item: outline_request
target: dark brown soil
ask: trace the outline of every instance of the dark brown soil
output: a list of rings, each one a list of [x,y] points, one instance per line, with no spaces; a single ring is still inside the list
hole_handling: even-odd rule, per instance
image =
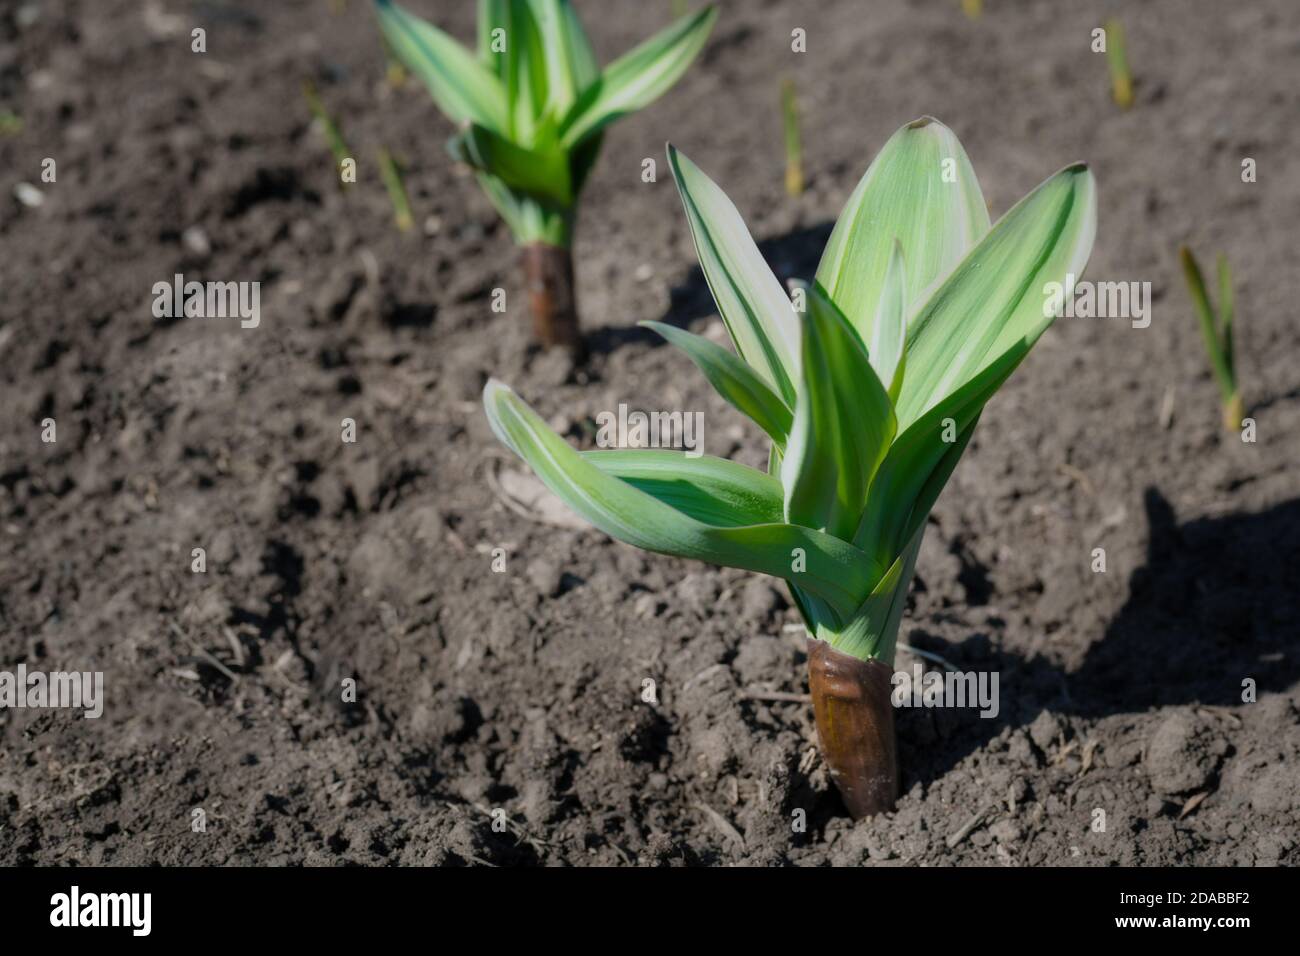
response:
[[[1104,58],[1089,51],[1090,33],[1119,3],[988,2],[982,20],[967,21],[955,0],[727,2],[706,53],[669,97],[613,128],[587,194],[577,245],[578,296],[593,356],[585,369],[527,347],[524,296],[509,235],[442,145],[451,130],[416,83],[390,88],[372,15],[364,2],[153,2],[51,0],[6,4],[0,15],[0,103],[24,124],[0,139],[0,668],[104,670],[109,703],[97,722],[61,711],[0,711],[0,863],[1077,864],[1274,864],[1300,860],[1300,380],[1296,360],[1296,224],[1300,219],[1300,9],[1291,0],[1123,4],[1138,101],[1127,114],[1110,103]],[[807,704],[754,697],[807,692],[803,640],[779,587],[764,579],[640,553],[588,530],[551,527],[509,511],[493,487],[511,476],[477,399],[488,374],[506,380],[575,441],[591,441],[587,419],[618,404],[706,411],[706,450],[759,465],[764,446],[684,359],[633,324],[656,318],[718,332],[662,151],[669,136],[730,192],[781,277],[810,276],[834,218],[875,151],[898,125],[927,112],[951,125],[969,150],[995,215],[1067,161],[1088,160],[1099,179],[1100,225],[1089,277],[1153,283],[1153,324],[1063,318],[995,401],[933,515],[901,640],[967,669],[999,672],[1002,712],[988,721],[967,710],[899,710],[904,795],[895,814],[854,825],[826,781]],[[1179,243],[1229,255],[1237,278],[1241,376],[1259,441],[1226,433],[1175,255]],[[260,327],[153,318],[151,286],[179,272],[195,279],[262,282]],[[581,4],[604,60],[666,21],[669,3]],[[778,79],[788,71],[801,93],[809,191],[797,202],[784,197]],[[300,90],[311,78],[358,156],[361,182],[344,193]],[[417,230],[399,234],[373,159],[383,145],[404,160]],[[407,0],[468,39],[473,5]],[[14,197],[20,181],[43,191],[38,208]],[[789,53],[792,28],[807,29],[808,54]],[[190,52],[191,27],[207,28],[207,54]],[[641,182],[642,158],[659,161],[659,182]],[[208,572],[190,573],[193,547],[206,548]],[[57,159],[57,183],[40,182],[42,158]],[[1241,182],[1242,158],[1257,160],[1258,183]],[[57,443],[40,442],[42,419],[57,420]],[[507,289],[508,313],[490,310],[495,287]],[[340,441],[342,418],[356,420],[357,443]],[[1257,682],[1259,702],[1242,703],[1243,679]],[[359,701],[340,701],[349,676]]]

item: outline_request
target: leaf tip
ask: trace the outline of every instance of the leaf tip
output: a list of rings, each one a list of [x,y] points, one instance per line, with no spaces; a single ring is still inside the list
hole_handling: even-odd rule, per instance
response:
[[[484,387],[482,395],[485,406],[493,403],[498,397],[506,395],[513,394],[509,386],[494,377],[489,377]]]
[[[926,114],[913,120],[905,125],[904,129],[921,129],[933,125],[937,125],[942,126],[943,124],[933,116]]]

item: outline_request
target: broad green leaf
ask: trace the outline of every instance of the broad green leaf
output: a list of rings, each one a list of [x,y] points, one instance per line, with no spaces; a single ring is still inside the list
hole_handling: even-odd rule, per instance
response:
[[[388,0],[377,0],[376,7],[380,26],[395,55],[426,84],[439,108],[456,123],[473,122],[499,132],[507,131],[509,125],[505,91],[498,76],[450,36]]]
[[[663,323],[643,320],[640,325],[652,329],[686,353],[722,397],[757,424],[770,436],[778,449],[784,450],[792,422],[792,414],[779,396],[771,390],[752,368],[726,349],[702,337]]]
[[[782,491],[778,481],[762,472],[731,461],[710,456],[689,457],[684,451],[649,449],[582,451],[581,456],[606,474],[621,480],[690,516],[707,524],[728,527],[782,522]]]
[[[543,37],[530,5],[524,0],[512,0],[509,7],[511,25],[507,38],[507,71],[505,79],[505,90],[514,140],[522,145],[529,146],[545,141],[540,130],[550,122],[552,141],[559,124],[552,116],[547,121],[543,117],[548,99],[548,71]]]
[[[508,388],[492,379],[484,389],[484,403],[493,431],[504,444],[525,460],[548,488],[585,519],[614,538],[646,550],[765,573],[797,582],[798,586],[828,602],[837,614],[847,614],[857,607],[879,575],[868,557],[846,542],[815,530],[783,523],[762,523],[738,527],[720,527],[703,522],[608,474],[573,449]],[[792,562],[800,556],[807,566],[796,572]]]
[[[800,334],[791,302],[760,254],[738,211],[721,189],[688,158],[669,144],[667,148],[668,162],[682,198],[702,271],[738,353],[790,407],[794,405],[800,343]]]
[[[531,240],[527,233],[527,218],[522,207],[525,198],[514,194],[508,186],[497,177],[488,173],[478,172],[477,177],[480,186],[510,229],[517,242],[523,243]],[[448,144],[448,151],[455,155],[455,136]]]
[[[952,444],[948,446],[924,483],[915,501],[900,540],[908,542],[850,624],[834,642],[837,648],[864,658],[880,659],[892,665],[899,627],[929,514],[966,448],[980,416],[978,412]]]
[[[923,303],[930,288],[949,273],[989,229],[989,214],[975,174],[960,142],[946,126],[930,117],[923,117],[899,129],[882,148],[849,199],[834,228],[817,271],[816,280],[867,342],[871,342],[895,239],[900,243],[907,263],[904,302]]]
[[[876,376],[858,336],[833,303],[814,287],[807,296],[808,308],[802,324],[802,374],[793,424],[781,471],[781,482],[785,490],[785,516],[792,523],[819,529],[848,540],[857,528],[872,479],[894,436],[896,424],[889,397]]]
[[[513,189],[495,175],[479,171],[477,178],[479,184],[509,227],[516,243],[540,242],[561,247],[568,247],[572,239],[573,216],[571,208],[560,208],[553,203]]]
[[[892,666],[894,660],[899,629],[902,616],[906,608],[908,592],[912,582],[916,564],[927,524],[923,520],[913,533],[908,545],[900,556],[902,564],[897,584],[890,597],[890,605],[884,629],[874,649],[873,657],[883,660]]]
[[[1085,166],[1076,163],[1055,174],[1014,206],[988,233],[932,295],[910,322],[906,352],[907,368],[896,409],[902,430],[999,358],[1018,342],[1030,347],[1054,319],[1049,303],[1048,282],[1066,283],[1068,275],[1080,276],[1087,261],[1095,234],[1096,208],[1093,178]]]
[[[871,338],[868,343],[868,354],[872,365],[881,383],[885,385],[891,400],[896,400],[900,391],[905,368],[904,351],[906,336],[906,277],[901,243],[895,240],[877,306],[876,316],[871,326]]]
[[[480,171],[492,174],[516,191],[531,194],[561,206],[569,206],[573,203],[569,167],[569,156],[558,150],[528,150],[486,128],[473,124],[449,142],[449,149],[454,157]]]
[[[568,0],[528,0],[541,35],[546,54],[547,86],[548,90],[547,111],[556,116],[564,116],[576,100],[598,77],[599,73],[589,41],[571,5]]]
[[[906,604],[907,592],[910,586],[924,531],[924,522],[912,535],[907,545],[891,564],[869,595],[843,628],[826,635],[826,639],[838,650],[861,659],[880,659],[892,665],[899,623]]]
[[[857,531],[852,537],[854,543],[883,564],[891,560],[906,538],[904,529],[926,484],[944,459],[956,447],[964,449],[970,428],[987,402],[1002,385],[1029,351],[1027,343],[1017,343],[980,373],[897,435],[873,481]]]
[[[622,116],[645,107],[664,93],[679,79],[702,48],[718,14],[712,6],[695,14],[683,17],[610,64],[596,81],[575,102],[562,125],[563,142],[570,146]]]
[[[505,52],[497,52],[492,49],[494,31],[499,29],[505,32],[501,35],[508,36],[510,25],[510,6],[513,0],[478,0],[477,21],[477,50],[480,61],[503,81],[506,75],[507,57]]]
[[[959,434],[957,440],[948,447],[925,481],[912,504],[911,512],[904,527],[900,540],[909,540],[924,524],[966,449],[978,423],[982,408]]]

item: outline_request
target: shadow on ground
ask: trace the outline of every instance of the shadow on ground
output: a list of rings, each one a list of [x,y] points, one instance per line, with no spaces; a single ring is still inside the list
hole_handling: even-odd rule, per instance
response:
[[[1153,708],[1194,704],[1228,706],[1241,704],[1244,679],[1254,679],[1258,695],[1284,691],[1300,680],[1300,498],[1261,512],[1199,519],[1180,524],[1167,500],[1153,487],[1144,495],[1149,534],[1146,563],[1130,576],[1128,600],[1077,669],[1064,671],[1040,657],[1027,658],[999,651],[985,640],[975,639],[977,648],[989,647],[989,657],[978,661],[970,653],[956,654],[964,668],[999,672],[1002,710],[996,718],[961,720],[937,741],[927,712],[899,710],[900,745],[910,764],[905,769],[904,788],[919,780],[928,786],[1008,727],[1028,726],[1042,710],[1094,719],[1120,714],[1141,714]]]

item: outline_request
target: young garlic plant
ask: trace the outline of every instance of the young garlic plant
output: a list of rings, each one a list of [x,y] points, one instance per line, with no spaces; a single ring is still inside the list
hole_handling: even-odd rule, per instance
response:
[[[813,282],[789,297],[762,259],[734,204],[699,168],[670,145],[667,155],[683,201],[702,268],[738,355],[702,337],[671,326],[645,322],[686,353],[723,397],[757,424],[772,441],[767,473],[725,460],[666,450],[575,451],[509,388],[493,379],[484,389],[485,408],[494,432],[572,509],[613,538],[647,550],[765,573],[785,579],[809,634],[810,689],[823,752],[849,810],[858,818],[892,807],[899,788],[890,691],[896,639],[927,517],[967,444],[984,407],[1053,320],[1044,316],[1044,285],[1083,273],[1096,230],[1093,175],[1082,164],[1070,165],[1041,184],[991,227],[986,204],[966,154],[952,131],[928,116],[903,127],[888,141],[857,186],[833,231]]]
[[[671,88],[703,47],[717,14],[712,6],[679,20],[600,70],[586,35],[569,0],[479,0],[477,57],[442,31],[387,0],[376,0],[379,24],[394,54],[427,85],[437,106],[461,128],[447,145],[453,157],[469,165],[521,248],[535,336],[541,343],[581,350],[571,249],[579,194],[599,154],[604,129],[615,120],[643,108]]]

